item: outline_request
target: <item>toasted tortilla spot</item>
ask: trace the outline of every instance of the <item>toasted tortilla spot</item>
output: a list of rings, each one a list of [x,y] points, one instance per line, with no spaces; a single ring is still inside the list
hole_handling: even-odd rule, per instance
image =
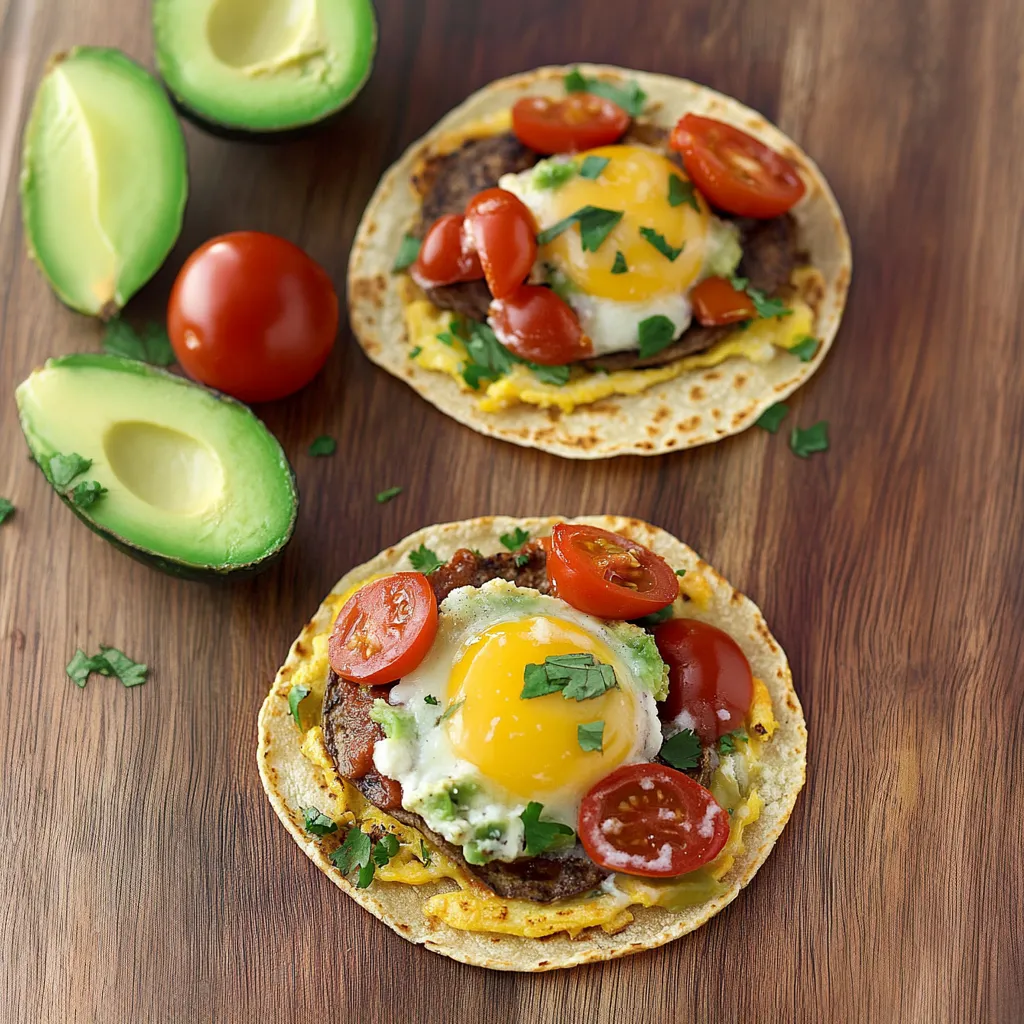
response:
[[[711,415],[713,419],[718,420],[721,418],[721,411],[714,407],[711,411]]]
[[[677,429],[681,432],[685,434],[691,433],[700,423],[700,415],[694,415],[682,421],[677,425]]]
[[[759,617],[755,624],[755,628],[758,634],[764,642],[768,649],[774,653],[779,650],[763,618]]]
[[[690,400],[695,403],[699,402],[704,398],[705,392],[703,388],[699,385],[695,385],[690,389],[689,396]]]
[[[742,374],[737,374],[733,381],[734,387],[738,390],[743,388],[749,378],[741,373]]]
[[[703,376],[704,382],[713,382],[721,379],[721,373],[717,370],[712,369],[706,372]]]
[[[666,419],[670,417],[671,413],[671,408],[665,404],[661,404],[655,411],[653,417],[653,423],[658,424],[662,423]]]

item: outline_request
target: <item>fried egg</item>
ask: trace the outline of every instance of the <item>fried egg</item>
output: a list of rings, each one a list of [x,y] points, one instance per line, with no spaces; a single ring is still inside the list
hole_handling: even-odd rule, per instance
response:
[[[540,248],[531,279],[551,284],[574,309],[597,355],[637,348],[641,322],[657,315],[669,318],[677,338],[691,322],[689,291],[713,264],[713,273],[730,273],[741,257],[736,230],[713,216],[704,200],[694,189],[684,201],[679,192],[670,192],[673,177],[686,189],[686,173],[661,153],[643,146],[613,145],[594,149],[571,158],[572,174],[568,158],[554,158],[522,173],[503,175],[498,185],[518,196],[532,212],[541,233],[589,206],[623,214],[595,251],[584,250],[581,232],[576,223]],[[588,177],[578,173],[590,157],[590,167],[606,161],[597,176]]]
[[[575,829],[582,797],[597,781],[622,764],[652,760],[663,739],[655,701],[665,695],[668,672],[650,635],[632,624],[603,621],[578,611],[562,601],[495,579],[478,588],[457,589],[440,605],[438,634],[425,660],[391,689],[388,703],[375,706],[373,717],[384,725],[385,739],[377,741],[374,756],[377,770],[402,784],[404,807],[421,815],[429,827],[463,849],[469,863],[514,859],[524,853],[524,826],[520,816],[531,801],[542,804],[542,820],[558,821]],[[527,665],[542,665],[549,656],[584,653],[613,668],[617,686],[580,701],[556,692],[526,699],[522,695]],[[584,749],[578,728],[603,723],[600,749]]]

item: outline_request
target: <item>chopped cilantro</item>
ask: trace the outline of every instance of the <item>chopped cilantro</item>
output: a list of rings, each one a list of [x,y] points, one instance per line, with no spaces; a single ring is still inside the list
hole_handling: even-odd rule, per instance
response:
[[[639,116],[643,110],[647,96],[636,81],[631,80],[620,86],[601,79],[585,77],[577,67],[566,74],[563,80],[566,92],[586,91],[610,100],[622,108],[632,118]]]
[[[579,746],[584,751],[603,751],[603,733],[605,724],[603,720],[578,725],[577,733]]]
[[[375,499],[378,504],[383,504],[388,502],[399,495],[403,489],[401,486],[394,486],[377,493]]]
[[[427,694],[424,698],[424,703],[430,705],[435,706],[439,706],[439,701],[435,696],[431,694]]]
[[[450,332],[445,331],[437,334],[435,337],[444,344],[450,347],[454,347],[455,336]]]
[[[687,570],[683,569],[679,569],[675,570],[676,577],[685,577]]]
[[[89,469],[93,460],[85,458],[75,452],[67,454],[57,453],[50,457],[48,464],[49,476],[54,486],[60,489],[67,487],[73,479]]]
[[[358,826],[352,826],[347,833],[341,845],[330,854],[330,859],[343,875],[348,875],[355,867],[364,868],[371,863],[371,852],[372,845],[370,836],[362,831]],[[372,869],[369,876],[372,880]],[[358,887],[366,888],[365,884]]]
[[[80,647],[75,653],[73,657],[66,667],[66,673],[78,687],[84,688],[88,680],[89,675],[95,672],[108,676],[113,674],[112,670],[104,657],[100,654],[88,657]]]
[[[415,359],[421,354],[422,350],[421,346],[417,345],[410,349],[409,354],[408,353],[410,359]]]
[[[530,556],[524,552],[516,555],[514,560],[516,567],[520,568],[526,565],[530,560]]]
[[[736,740],[746,741],[748,737],[745,731],[741,729],[724,734],[718,738],[718,749],[720,753],[731,753],[735,751],[736,747]]]
[[[772,434],[776,433],[789,411],[789,406],[782,402],[778,402],[768,407],[755,422],[755,425],[759,426]]]
[[[335,453],[337,446],[336,440],[332,437],[325,435],[318,436],[309,446],[308,451],[309,456],[320,457],[330,456]]]
[[[601,157],[593,155],[585,157],[579,170],[580,176],[587,179],[594,180],[598,178],[610,161],[608,157]]]
[[[644,358],[654,355],[670,345],[674,339],[676,332],[676,327],[672,320],[660,313],[638,322],[638,346],[640,358]]]
[[[438,717],[437,722],[438,725],[452,716],[465,703],[465,698],[449,705],[442,714]]]
[[[810,335],[803,335],[796,344],[789,348],[789,352],[797,357],[803,362],[808,362],[813,359],[818,349],[819,345],[818,339]]]
[[[634,621],[639,625],[645,628],[650,629],[672,617],[673,613],[674,604],[671,603]]]
[[[696,212],[701,213],[701,208],[696,195],[693,183],[672,173],[669,177],[668,199],[669,205],[675,207],[685,204],[690,205]]]
[[[420,859],[425,866],[429,866],[431,864],[432,856],[430,850],[426,847],[425,843],[421,838],[420,843]]]
[[[532,182],[537,189],[556,189],[569,180],[577,173],[577,165],[575,161],[569,160],[545,160],[535,166],[532,176]]]
[[[782,300],[777,298],[767,298],[764,292],[750,286],[747,278],[735,276],[730,278],[730,282],[737,291],[745,292],[751,299],[755,307],[755,311],[760,318],[781,317],[792,314],[792,310],[788,308]]]
[[[116,317],[108,323],[102,341],[102,348],[105,353],[164,367],[172,365],[176,360],[165,328],[156,322],[149,322],[139,334],[129,324]]]
[[[373,845],[372,855],[372,859],[376,865],[382,867],[388,863],[398,852],[400,844],[396,836],[391,833],[385,833],[377,844]]]
[[[569,229],[576,221],[576,214],[571,214],[538,233],[536,239],[538,246],[543,246],[548,244],[565,231]]]
[[[137,663],[116,648],[100,645],[101,656],[106,660],[112,671],[125,687],[133,687],[146,681],[148,674],[148,666],[143,663]]]
[[[520,816],[524,826],[524,833],[525,853],[529,856],[535,856],[547,850],[558,841],[560,836],[573,836],[574,832],[572,828],[559,822],[547,821],[543,823],[539,820],[543,805],[535,801],[530,801]]]
[[[85,480],[77,484],[70,492],[70,499],[77,508],[89,508],[100,498],[107,493],[107,489],[94,480]]]
[[[628,266],[625,257],[621,251],[617,251],[615,257],[611,270],[611,274],[618,275],[628,272]]]
[[[672,247],[662,235],[652,228],[642,226],[639,230],[640,235],[652,246],[663,255],[671,262],[674,262],[683,251],[685,247],[685,242],[681,244],[678,248]]]
[[[810,427],[805,429],[794,426],[790,436],[790,448],[798,457],[807,458],[811,453],[827,451],[829,447],[828,421],[820,421]]]
[[[0,497],[0,525],[14,512],[15,508],[14,504],[8,499]]]
[[[502,544],[510,551],[515,551],[522,547],[530,537],[529,531],[524,530],[520,527],[516,527],[514,531],[510,533],[502,534],[499,539]]]
[[[302,728],[300,717],[299,708],[300,703],[309,695],[310,689],[303,685],[296,684],[292,686],[289,692],[287,700],[289,710],[297,728]]]
[[[420,547],[409,552],[409,560],[415,570],[428,575],[442,566],[444,562],[438,558],[435,552],[425,546],[422,542]]]
[[[518,359],[499,341],[491,328],[485,324],[470,320],[462,322],[460,337],[464,342],[469,361],[463,366],[462,375],[466,383],[475,390],[479,387],[482,380],[495,380],[508,373]]]
[[[402,239],[392,267],[392,272],[399,272],[406,269],[415,262],[418,257],[421,244],[420,240],[406,233]]]
[[[544,365],[527,363],[531,370],[540,381],[557,386],[562,386],[569,382],[571,368],[567,365]]]
[[[597,696],[617,685],[613,666],[596,661],[592,654],[586,653],[547,656],[543,664],[528,664],[524,671],[524,684],[520,699],[530,699],[561,691],[564,698],[580,701]]]
[[[691,769],[699,764],[701,757],[701,745],[696,733],[690,729],[684,729],[663,743],[660,752],[660,757],[673,767],[679,770]]]
[[[319,836],[330,834],[337,830],[337,824],[328,816],[315,807],[305,807],[300,809],[303,815],[304,827],[308,833]]]
[[[620,222],[624,211],[615,211],[589,205],[583,207],[536,235],[538,246],[546,245],[576,223],[579,224],[582,250],[595,253],[612,230]]]

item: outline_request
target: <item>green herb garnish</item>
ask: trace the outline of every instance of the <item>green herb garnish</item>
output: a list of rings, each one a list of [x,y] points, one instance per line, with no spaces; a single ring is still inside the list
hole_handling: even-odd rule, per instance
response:
[[[567,365],[544,365],[528,363],[529,368],[540,381],[557,386],[562,386],[569,382],[571,368]]]
[[[528,664],[524,671],[524,684],[520,699],[529,699],[560,691],[565,699],[585,700],[599,695],[617,685],[614,669],[610,665],[599,662],[590,653],[575,653],[547,657],[543,664]]]
[[[303,815],[304,827],[308,833],[319,836],[323,836],[335,832],[338,826],[331,818],[315,807],[300,808]]]
[[[443,713],[438,717],[437,722],[438,725],[452,716],[460,708],[465,704],[465,698],[449,705]]]
[[[73,479],[89,469],[93,460],[85,458],[75,452],[67,454],[57,453],[50,457],[48,464],[49,476],[54,486],[61,489],[67,487]]]
[[[444,563],[432,550],[427,548],[422,542],[420,547],[409,552],[409,560],[415,570],[428,575],[441,567]]]
[[[429,866],[432,859],[431,851],[425,846],[425,843],[421,838],[420,843],[420,859],[425,866]]]
[[[462,375],[466,383],[475,390],[479,387],[482,380],[495,380],[509,372],[518,360],[501,343],[488,325],[474,321],[463,321],[460,325],[460,338],[464,343],[469,361],[463,366]]]
[[[789,412],[789,406],[782,402],[778,402],[768,407],[755,422],[756,425],[773,434],[777,432],[782,422]]]
[[[388,502],[402,493],[403,488],[400,486],[394,486],[377,493],[375,499],[378,504],[383,504]]]
[[[679,770],[686,770],[696,767],[701,761],[701,745],[696,733],[691,729],[684,729],[664,742],[660,751],[660,757],[673,767]]]
[[[628,266],[625,257],[621,251],[617,251],[615,257],[610,273],[617,275],[628,272]]]
[[[677,207],[685,203],[693,208],[699,214],[701,210],[695,191],[693,183],[672,173],[669,177],[668,200],[670,206]]]
[[[546,245],[576,223],[579,224],[582,250],[595,253],[623,216],[623,211],[615,211],[589,205],[582,208],[548,228],[537,234],[537,242],[539,246]]]
[[[435,696],[431,694],[427,694],[424,698],[424,703],[430,705],[435,706],[439,706],[439,701]]]
[[[676,327],[672,320],[660,313],[640,321],[638,325],[638,346],[640,358],[644,358],[657,354],[673,342],[676,332]]]
[[[777,298],[768,298],[764,292],[750,286],[747,278],[735,276],[730,278],[730,282],[737,291],[745,292],[751,299],[754,305],[757,315],[762,318],[781,317],[792,314],[792,310],[788,308],[782,300]]]
[[[633,119],[642,113],[647,96],[638,83],[632,80],[621,86],[596,78],[588,78],[577,67],[565,75],[563,81],[566,92],[586,91],[610,100],[622,108]]]
[[[610,161],[609,158],[590,155],[583,160],[579,170],[579,176],[587,179],[594,180],[598,178]]]
[[[603,751],[603,733],[605,724],[603,720],[590,723],[579,724],[577,730],[579,747],[584,751]]]
[[[0,498],[0,525],[14,512],[15,508],[14,504],[9,500],[5,498]]]
[[[683,569],[679,569],[675,570],[676,577],[685,577],[687,570]]]
[[[84,688],[90,675],[95,672],[107,676],[113,675],[112,670],[104,657],[100,654],[88,657],[80,647],[75,653],[73,657],[66,667],[66,673],[78,687]]]
[[[395,835],[391,833],[385,833],[381,838],[379,842],[374,845],[372,853],[372,859],[376,865],[382,867],[388,863],[398,852],[400,845],[399,841]]]
[[[420,355],[422,351],[422,347],[418,345],[410,350],[408,355],[410,359],[414,359]]]
[[[819,347],[819,343],[818,339],[810,335],[803,335],[796,344],[788,349],[791,354],[796,356],[803,362],[808,362],[813,359]]]
[[[297,684],[290,688],[287,700],[289,710],[297,728],[302,729],[299,710],[299,704],[310,694],[310,688],[303,685]]]
[[[746,741],[748,737],[745,731],[741,729],[721,735],[718,740],[718,748],[719,752],[725,754],[734,752],[736,748],[736,740]]]
[[[526,543],[530,536],[529,532],[517,526],[514,531],[510,533],[502,534],[499,539],[502,544],[510,551],[516,551]]]
[[[673,614],[674,602],[667,605],[634,621],[643,628],[650,629],[671,618]]]
[[[524,826],[524,833],[525,853],[529,856],[535,856],[547,850],[558,841],[560,836],[574,836],[574,830],[568,826],[558,822],[548,821],[542,823],[539,819],[543,805],[535,801],[531,801],[520,816]]]
[[[640,235],[651,245],[671,262],[675,261],[685,248],[685,242],[681,244],[678,248],[672,247],[662,235],[652,228],[642,227],[639,230]]]
[[[790,448],[798,457],[807,458],[811,453],[827,451],[829,447],[828,421],[820,421],[810,427],[805,429],[794,426],[790,436]]]
[[[546,160],[538,164],[533,171],[532,180],[537,189],[556,189],[569,180],[577,173],[577,165],[575,161],[553,160]]]
[[[176,360],[166,329],[158,323],[149,322],[139,334],[129,324],[116,317],[108,323],[102,341],[102,348],[105,353],[164,367],[172,365]]]
[[[106,676],[115,676],[128,688],[145,683],[148,676],[148,665],[134,661],[117,648],[101,645],[99,654],[88,656],[79,648],[66,667],[67,674],[81,689],[85,686],[90,674],[96,673]]]
[[[107,493],[107,489],[94,480],[88,480],[79,482],[69,493],[70,500],[77,508],[89,508],[100,498]]]
[[[326,435],[320,435],[309,445],[308,454],[315,457],[324,457],[333,455],[337,448],[337,443],[334,438]]]
[[[358,826],[352,826],[347,833],[341,845],[330,854],[330,859],[343,875],[347,875],[357,867],[364,870],[368,865],[371,869],[365,885],[357,885],[361,888],[365,888],[373,874],[373,866],[371,862],[372,844],[370,836],[362,831]],[[363,876],[361,870],[360,877],[361,882]]]
[[[415,262],[420,252],[421,241],[406,233],[402,239],[392,267],[392,272],[399,272],[407,268]]]

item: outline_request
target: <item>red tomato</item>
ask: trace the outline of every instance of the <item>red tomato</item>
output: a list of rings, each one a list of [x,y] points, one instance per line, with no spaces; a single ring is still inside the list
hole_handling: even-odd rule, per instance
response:
[[[727,279],[720,277],[709,277],[694,287],[690,296],[695,315],[700,324],[707,326],[715,326],[756,318],[756,309],[750,296],[745,292],[736,290]]]
[[[322,367],[333,346],[338,326],[338,299],[325,270],[298,247],[277,236],[255,231],[240,231],[213,238],[193,252],[183,266],[172,289],[167,316],[168,332],[177,360],[190,377],[248,403],[284,398],[306,385]]]
[[[676,618],[659,625],[654,632],[656,644],[670,671],[669,695],[659,708],[660,717],[668,722],[685,710],[694,721],[693,728],[703,743],[710,743],[722,735],[742,727],[753,700],[753,683],[750,665],[738,644],[728,634],[714,626],[697,620]]]
[[[581,611],[607,619],[634,619],[661,609],[675,599],[678,593],[678,580],[670,566],[658,555],[639,544],[600,528],[579,524],[558,523],[552,530],[550,556],[546,565],[557,596]]]
[[[584,334],[574,311],[550,289],[542,286],[521,285],[510,295],[492,302],[489,310],[491,323],[499,340],[516,355],[528,361],[543,365],[560,365],[586,358],[593,353],[591,340]]]
[[[517,101],[512,108],[512,124],[514,133],[523,144],[536,151],[545,154],[580,151],[614,143],[625,133],[630,123],[630,117],[623,109],[610,100],[584,92],[576,92],[559,101],[544,97],[525,97]]]
[[[330,664],[340,677],[366,685],[377,685],[396,681],[417,667],[429,650],[436,634],[438,617],[436,596],[427,578],[423,573],[401,572],[371,582],[356,592],[341,609],[329,641],[328,651]]]
[[[467,234],[471,237],[483,269],[483,273],[492,295],[499,299],[507,297],[521,285],[531,270],[537,253],[536,225],[532,214],[517,196],[500,188],[490,188],[474,196],[467,206],[465,216]]]
[[[795,166],[786,158],[746,133],[726,123],[688,113],[677,124],[671,135],[670,145],[681,153],[686,171],[700,190],[714,206],[737,215],[765,219],[778,216],[789,210],[805,194],[805,186]]]
[[[628,874],[655,877],[677,876],[692,871],[713,860],[723,848],[729,836],[729,816],[708,790],[683,773],[663,765],[648,763],[622,766],[600,781],[587,793],[581,804],[578,832],[586,853],[599,866]]]
[[[458,214],[450,214],[441,217],[431,226],[423,240],[417,260],[410,269],[411,276],[423,289],[482,278],[483,274],[480,260],[464,229],[465,218]]]

